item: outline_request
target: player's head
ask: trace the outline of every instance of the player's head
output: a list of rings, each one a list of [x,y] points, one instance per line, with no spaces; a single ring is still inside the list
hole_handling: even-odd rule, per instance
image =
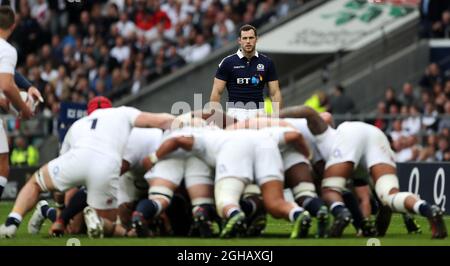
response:
[[[11,34],[14,29],[15,25],[15,15],[13,10],[8,6],[0,6],[0,30],[5,31],[5,32],[8,31],[8,37],[10,33]]]
[[[87,111],[88,115],[95,111],[95,110],[100,109],[111,108],[112,106],[112,105],[111,101],[107,98],[103,96],[96,96],[89,101],[87,107]]]
[[[250,53],[254,52],[256,46],[257,36],[257,32],[255,27],[247,24],[247,25],[242,26],[239,31],[239,40],[238,40],[241,47],[241,50],[246,53]]]

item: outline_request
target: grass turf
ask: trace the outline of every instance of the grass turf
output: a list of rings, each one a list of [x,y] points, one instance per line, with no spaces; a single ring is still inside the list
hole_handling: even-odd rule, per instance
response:
[[[46,221],[39,235],[29,235],[27,232],[27,223],[31,213],[24,220],[15,239],[0,239],[0,246],[65,246],[68,239],[75,237],[79,239],[82,246],[130,246],[135,245],[158,246],[365,246],[367,242],[368,238],[356,237],[354,228],[350,225],[344,233],[343,237],[339,239],[315,239],[313,236],[316,230],[314,221],[311,229],[309,238],[305,239],[289,239],[289,234],[292,226],[287,222],[283,220],[277,220],[270,218],[264,235],[257,238],[213,239],[207,239],[183,237],[159,237],[143,239],[133,238],[123,238],[89,239],[86,235],[66,236],[59,238],[52,238],[47,235],[50,223]],[[400,215],[394,215],[386,237],[380,238],[381,246],[433,246],[437,245],[450,246],[450,239],[438,240],[432,240],[427,221],[421,217],[416,216],[417,222],[421,225],[423,234],[408,234],[404,226]],[[12,202],[0,202],[0,223],[3,223],[12,207]],[[450,217],[446,215],[445,220],[448,229],[450,227]]]

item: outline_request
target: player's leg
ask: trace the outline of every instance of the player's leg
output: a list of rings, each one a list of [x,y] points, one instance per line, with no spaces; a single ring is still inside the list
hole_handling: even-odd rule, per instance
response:
[[[246,231],[246,226],[245,222],[246,218],[245,214],[240,206],[239,202],[242,196],[245,186],[253,180],[254,167],[253,164],[254,143],[246,138],[236,137],[238,138],[224,144],[216,157],[215,178],[215,186],[214,191],[217,213],[225,221],[220,234],[221,237],[244,236]]]
[[[246,216],[247,235],[253,237],[261,235],[266,227],[267,223],[267,214],[266,210],[264,206],[263,200],[260,189],[258,185],[252,183],[247,185],[244,190],[243,194],[240,201],[240,205],[242,209]]]
[[[359,202],[358,210],[361,210],[362,218],[360,226],[361,232],[363,236],[374,236],[378,233],[376,231],[375,222],[371,218],[372,211],[371,196],[371,191],[369,185],[363,185],[357,182],[354,182],[354,192]],[[354,221],[356,216],[352,214]],[[345,201],[347,207],[350,205]]]
[[[21,190],[18,195],[13,208],[6,220],[4,224],[0,226],[0,238],[10,237],[14,237],[19,226],[22,221],[23,217],[31,210],[38,201],[40,193],[50,191],[52,191],[56,189],[50,176],[48,170],[48,165],[45,165],[35,172],[29,180]]]
[[[193,225],[191,233],[200,235],[202,237],[212,237],[213,233],[213,222],[218,220],[214,198],[214,182],[212,178],[212,172],[209,166],[201,160],[194,156],[193,156],[186,159],[185,170],[185,183],[187,191],[191,200],[193,220]]]
[[[0,198],[1,198],[3,191],[8,181],[7,177],[9,176],[9,153],[1,153],[0,156]],[[0,146],[1,148],[1,144]]]
[[[407,212],[416,213],[428,219],[432,230],[432,238],[445,238],[447,235],[447,230],[442,215],[443,215],[442,211],[439,207],[431,205],[417,196],[409,192],[400,192],[399,187],[398,179],[396,175],[396,168],[389,164],[385,163],[374,164],[370,169],[371,175],[374,180],[376,193],[384,205],[388,206],[395,212],[405,213]]]
[[[327,204],[330,208],[331,213],[334,217],[333,223],[330,229],[330,237],[340,237],[342,234],[346,226],[351,222],[352,218],[350,211],[347,208],[344,203],[344,198],[343,200],[342,193],[346,186],[346,179],[352,175],[354,163],[350,162],[344,162],[331,165],[326,169],[324,173],[324,177],[322,181],[322,198]]]
[[[80,188],[75,188],[70,190],[65,193],[65,207],[52,225],[50,229],[50,234],[54,236],[61,236],[65,233],[66,229],[70,231],[73,235],[82,231],[83,225],[82,213],[84,209],[88,206],[87,201],[87,191],[85,187]],[[68,226],[70,223],[70,228]]]
[[[245,215],[240,206],[239,201],[243,193],[246,183],[243,178],[233,177],[230,176],[226,177],[222,177],[216,181],[214,191],[217,212],[220,217],[225,220],[224,225],[220,234],[220,237],[227,237],[240,236],[244,235],[246,229],[245,222]]]
[[[326,237],[328,234],[328,226],[329,220],[328,209],[323,200],[318,197],[311,173],[309,164],[304,163],[299,163],[291,166],[286,172],[285,170],[286,186],[291,188],[296,202],[310,213],[312,217],[317,217],[317,237]]]
[[[0,123],[0,199],[1,197],[4,189],[8,181],[9,171],[10,171],[9,166],[9,149],[6,132],[3,126],[3,123]]]
[[[299,206],[294,202],[285,201],[283,188],[284,190],[283,162],[277,146],[274,142],[263,140],[263,144],[256,147],[254,157],[255,178],[256,182],[261,188],[264,204],[266,211],[276,218],[283,218],[293,222],[294,225],[291,234],[291,238],[306,237],[308,233],[311,223],[311,218],[309,212]]]
[[[284,194],[283,190],[284,186],[283,182],[279,180],[272,179],[260,184],[265,207],[268,213],[269,213],[275,218],[283,218],[293,223],[294,227],[291,233],[291,238],[306,237],[308,233],[310,227],[311,219],[309,213],[299,206],[294,202],[289,202],[284,200]]]
[[[175,191],[181,182],[184,174],[184,170],[185,160],[181,158],[171,158],[160,161],[148,172],[144,176],[149,185],[148,197],[139,201],[132,215],[132,226],[136,231],[137,235],[140,237],[147,237],[151,234],[148,228],[148,223],[150,219],[154,219],[168,207]]]

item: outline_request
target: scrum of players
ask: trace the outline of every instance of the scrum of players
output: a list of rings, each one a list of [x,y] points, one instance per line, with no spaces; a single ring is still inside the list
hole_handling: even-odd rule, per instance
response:
[[[281,109],[278,118],[259,116],[239,121],[218,110],[196,111],[175,117],[166,113],[149,113],[125,106],[114,108],[106,97],[96,97],[88,103],[88,116],[80,119],[71,126],[60,149],[60,155],[43,166],[33,175],[19,193],[13,208],[0,228],[0,238],[14,238],[26,213],[34,211],[28,223],[28,233],[38,234],[45,220],[51,220],[50,235],[87,233],[91,238],[111,237],[148,237],[164,235],[187,235],[195,237],[254,237],[264,234],[268,215],[289,220],[293,226],[289,238],[324,237],[341,237],[345,229],[352,223],[357,236],[385,236],[393,212],[403,213],[406,228],[409,233],[418,233],[422,229],[415,223],[412,213],[426,217],[430,224],[432,238],[441,239],[447,236],[442,210],[437,206],[431,205],[410,192],[401,192],[389,142],[383,132],[371,125],[361,122],[345,122],[334,129],[332,116],[327,113],[319,114],[309,107],[297,106]],[[44,192],[66,192],[58,201],[65,206],[57,210],[38,197]],[[285,189],[290,189],[293,200],[286,200]],[[316,232],[309,232],[313,220],[317,223]]]

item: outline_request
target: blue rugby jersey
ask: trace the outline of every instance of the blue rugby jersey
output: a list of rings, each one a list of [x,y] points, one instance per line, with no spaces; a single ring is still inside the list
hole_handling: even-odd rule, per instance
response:
[[[240,102],[246,103],[253,102],[259,107],[259,103],[264,102],[263,95],[264,86],[267,82],[277,80],[277,74],[272,60],[267,56],[256,51],[254,56],[249,60],[244,56],[240,49],[236,53],[224,58],[219,65],[215,77],[226,82],[226,86],[229,98],[228,101],[233,103]]]

